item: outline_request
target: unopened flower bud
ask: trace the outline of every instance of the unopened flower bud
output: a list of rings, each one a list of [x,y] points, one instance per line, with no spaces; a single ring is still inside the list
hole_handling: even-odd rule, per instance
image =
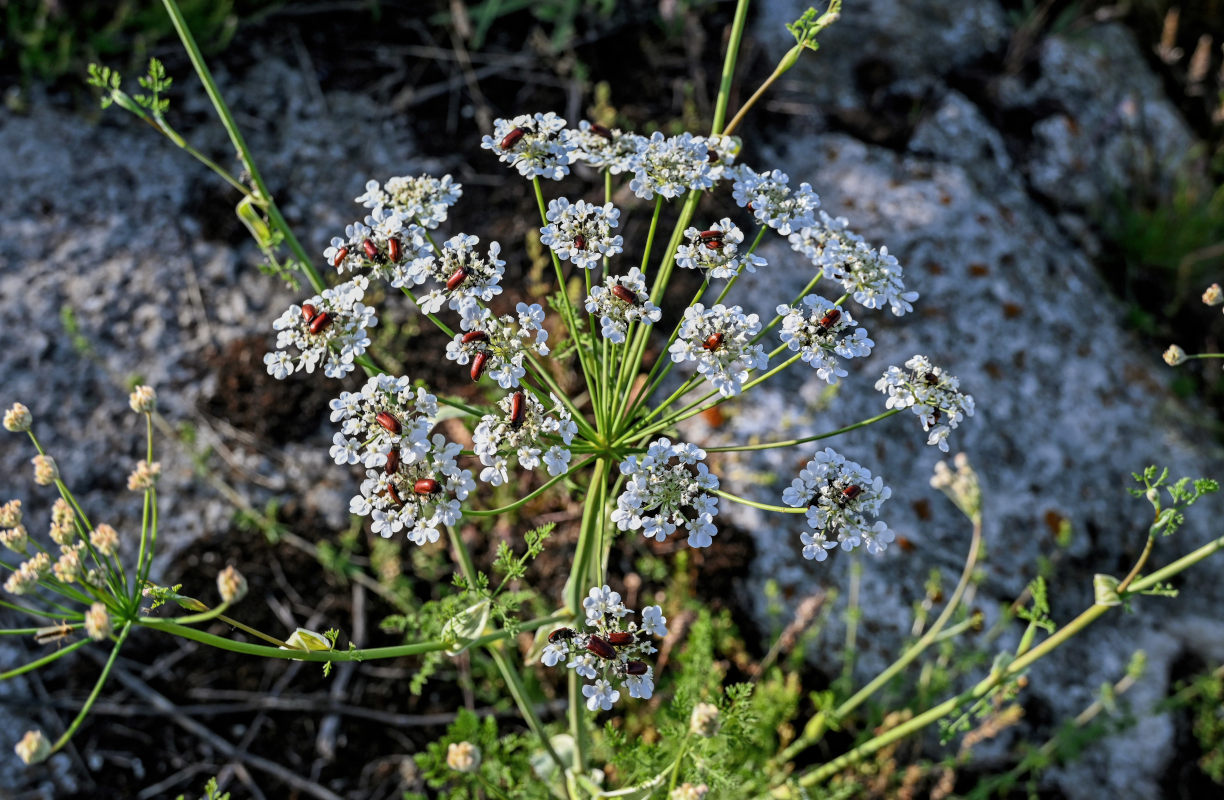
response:
[[[3,419],[3,425],[8,431],[15,432],[24,432],[30,430],[32,423],[32,418],[28,408],[20,403],[14,403],[5,413]]]
[[[671,790],[669,796],[669,800],[704,800],[709,791],[709,787],[704,783],[695,785],[691,783],[687,782]]]
[[[690,719],[690,729],[693,734],[707,738],[713,737],[719,729],[719,711],[717,707],[709,703],[701,702],[695,705],[692,711]]]
[[[134,388],[129,397],[129,404],[133,411],[137,413],[150,413],[156,408],[156,392],[152,387],[144,385],[139,385]]]
[[[15,747],[15,752],[24,763],[28,765],[40,763],[48,758],[51,753],[51,745],[40,730],[32,730],[27,732]]]
[[[160,474],[160,462],[139,461],[135,468],[128,478],[127,485],[130,491],[143,491],[153,488]]]
[[[113,628],[107,608],[104,603],[95,602],[85,614],[85,631],[94,641],[103,641],[111,635]]]
[[[22,502],[18,499],[14,499],[0,506],[0,527],[5,528],[9,528],[16,527],[21,524],[23,518],[22,513]]]
[[[1170,345],[1168,349],[1163,353],[1163,360],[1170,366],[1176,366],[1186,361],[1187,357],[1185,351],[1180,347],[1176,345]]]
[[[84,576],[84,567],[80,559],[80,547],[64,547],[60,557],[53,566],[53,571],[56,578],[64,583],[71,583]]]
[[[1224,291],[1221,290],[1221,286],[1217,283],[1214,283],[1206,289],[1202,295],[1202,299],[1205,304],[1209,306],[1215,306],[1224,303]]]
[[[53,458],[46,455],[39,455],[32,458],[35,474],[35,483],[42,486],[51,485],[59,478],[59,474],[57,466]]]
[[[227,603],[236,602],[244,597],[248,589],[248,585],[244,576],[230,564],[217,575],[217,582],[218,590],[222,600]]]
[[[103,523],[98,525],[90,535],[90,542],[94,549],[103,555],[112,557],[117,554],[119,543],[119,538],[115,529],[110,525]]]
[[[26,554],[28,545],[28,534],[24,526],[17,525],[11,528],[0,531],[0,544],[12,551],[21,554]]]
[[[453,770],[466,773],[475,773],[479,767],[481,760],[481,754],[478,746],[466,741],[451,743],[448,748],[447,759],[447,765]]]

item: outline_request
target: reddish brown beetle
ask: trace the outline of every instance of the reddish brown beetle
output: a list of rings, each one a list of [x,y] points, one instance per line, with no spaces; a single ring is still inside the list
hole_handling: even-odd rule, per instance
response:
[[[332,318],[327,312],[320,312],[311,319],[309,323],[309,329],[312,334],[317,334],[322,332],[331,324]]]
[[[400,240],[395,237],[390,237],[387,242],[388,250],[388,254],[391,261],[398,262],[402,254],[402,249]]]
[[[647,674],[648,667],[645,662],[633,660],[626,663],[625,668],[628,675],[638,676]]]
[[[716,351],[722,346],[725,336],[721,331],[716,333],[712,334],[703,342],[702,347],[706,350],[712,352]]]
[[[400,456],[398,450],[393,449],[388,453],[384,469],[386,474],[393,474],[398,471],[400,464]]]
[[[518,390],[511,396],[510,423],[511,427],[517,429],[523,424],[526,408],[524,391]]]
[[[397,506],[402,506],[404,504],[393,484],[389,483],[387,485],[387,494],[391,501]]]
[[[430,495],[441,491],[441,485],[437,480],[430,478],[418,479],[414,484],[414,493],[421,495]]]
[[[612,645],[606,640],[598,636],[591,636],[587,644],[586,649],[593,654],[601,658],[609,660],[616,658],[616,652]]]
[[[699,238],[703,241],[714,240],[721,240],[724,236],[724,232],[716,229],[712,229],[703,231],[699,234]]]
[[[522,128],[516,127],[509,132],[501,141],[499,145],[500,149],[507,150],[514,146],[526,133]]]
[[[362,243],[363,250],[368,258],[372,260],[377,260],[380,255],[378,248],[371,239],[367,238]]]
[[[402,428],[401,423],[395,416],[388,412],[382,411],[377,414],[375,419],[378,425],[394,435],[400,435]]]
[[[615,297],[631,305],[638,305],[639,301],[635,293],[621,284],[617,283],[612,286],[610,290]]]
[[[479,330],[475,330],[464,334],[461,339],[462,344],[469,344],[488,340],[488,335],[484,332]]]
[[[332,266],[339,269],[349,253],[347,249],[342,247],[337,252],[333,261]]]
[[[549,643],[555,643],[564,640],[572,640],[577,634],[573,629],[567,628],[558,628],[550,633],[548,636]]]
[[[843,489],[841,495],[845,501],[852,501],[862,493],[862,488],[854,484],[850,484]]]
[[[452,291],[459,287],[469,276],[469,271],[463,267],[459,267],[447,281],[446,288]]]
[[[308,321],[316,315],[317,311],[316,307],[312,304],[306,303],[301,308],[303,317]]]
[[[580,250],[585,250],[586,246],[586,242],[585,237],[581,234],[576,234],[573,240],[575,249]]]
[[[827,332],[840,321],[841,311],[835,308],[829,310],[819,321],[818,326],[821,330]]]
[[[591,132],[610,141],[613,139],[612,131],[606,127],[596,123],[592,123],[589,129]]]
[[[939,382],[939,378],[934,372],[928,372],[924,374],[924,379],[928,385],[937,385]]]
[[[470,373],[473,381],[478,381],[485,367],[488,356],[486,352],[480,352],[475,355],[472,365]]]
[[[634,642],[634,638],[633,634],[627,631],[613,631],[608,634],[606,638],[613,646],[620,647],[628,646]]]

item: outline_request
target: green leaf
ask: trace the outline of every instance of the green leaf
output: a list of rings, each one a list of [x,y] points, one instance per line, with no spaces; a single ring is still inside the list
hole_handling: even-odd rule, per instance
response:
[[[468,607],[449,620],[442,629],[442,638],[449,643],[448,652],[452,656],[460,654],[471,646],[471,642],[482,634],[487,626],[492,602],[486,598]]]

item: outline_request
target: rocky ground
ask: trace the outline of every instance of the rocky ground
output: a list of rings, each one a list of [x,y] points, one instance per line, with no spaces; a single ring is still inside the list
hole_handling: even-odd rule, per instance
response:
[[[878,346],[828,405],[820,381],[795,372],[734,413],[713,436],[795,435],[837,427],[884,410],[872,383],[886,367],[923,352],[948,369],[977,400],[978,413],[952,436],[979,469],[986,493],[986,561],[974,604],[991,617],[1023,589],[1039,556],[1054,556],[1054,533],[1065,519],[1076,533],[1057,565],[1053,616],[1062,623],[1090,602],[1093,572],[1124,573],[1142,545],[1148,511],[1125,493],[1130,472],[1157,461],[1180,475],[1210,475],[1222,454],[1197,420],[1205,413],[1174,398],[1159,350],[1129,334],[1099,275],[1095,214],[1138,182],[1171,181],[1194,141],[1127,28],[1105,21],[1018,45],[1015,27],[995,1],[849,2],[842,20],[772,95],[744,157],[759,169],[779,167],[818,190],[826,208],[902,260],[908,286],[922,294],[912,315],[859,314]],[[95,516],[128,533],[139,528],[139,509],[122,484],[143,446],[143,430],[126,406],[125,381],[134,376],[157,387],[166,418],[193,426],[199,443],[216,451],[213,467],[257,500],[293,492],[304,512],[342,529],[351,478],[328,464],[322,397],[305,382],[285,389],[257,376],[271,320],[298,295],[253,269],[254,254],[217,181],[168,142],[114,111],[100,119],[49,101],[0,122],[5,192],[0,197],[0,314],[5,335],[3,406],[20,399],[32,409],[42,442]],[[322,84],[299,49],[247,44],[258,69],[221,71],[223,86],[288,218],[314,253],[354,212],[348,204],[369,176],[450,170],[468,186],[464,204],[486,202],[504,176],[490,163],[424,156],[410,115],[391,113],[370,95]],[[1218,567],[1209,563],[1180,582],[1180,598],[1147,600],[1102,622],[1033,671],[1024,703],[1028,720],[1009,735],[1038,742],[1091,701],[1099,684],[1119,678],[1133,650],[1147,652],[1148,672],[1127,697],[1140,715],[1137,724],[1048,775],[1047,788],[1068,798],[1181,796],[1175,718],[1146,714],[1189,658],[1217,664],[1224,656]],[[867,677],[893,652],[930,569],[957,574],[967,545],[968,527],[927,483],[937,456],[911,418],[899,417],[831,443],[892,486],[887,522],[913,545],[864,562],[862,600],[867,637],[858,668]],[[742,602],[765,615],[763,581],[775,578],[798,596],[846,584],[850,558],[817,564],[799,559],[798,531],[741,506],[722,511],[752,537],[757,555],[740,587]],[[160,451],[163,540],[171,554],[230,531],[232,509],[195,473],[190,453],[168,446]],[[732,489],[771,503],[787,482],[800,458],[790,450],[723,464]],[[806,283],[805,265],[780,244],[763,250],[771,266],[746,285],[764,313]],[[34,775],[0,759],[0,784],[48,794],[88,788],[89,753]],[[50,499],[28,481],[29,446],[12,435],[0,439],[5,498],[22,497],[31,518],[45,514]],[[193,144],[222,158],[227,148],[194,82],[183,80],[175,102]],[[55,728],[29,704],[41,691],[35,682],[10,681],[0,688],[15,705],[0,710],[0,754],[31,722]],[[754,21],[750,54],[780,53],[799,2],[768,0]],[[1155,556],[1159,564],[1217,534],[1201,512]],[[29,659],[28,651],[0,650],[0,670]],[[85,350],[64,333],[66,313],[90,344]],[[559,106],[579,104],[563,87],[551,92]]]

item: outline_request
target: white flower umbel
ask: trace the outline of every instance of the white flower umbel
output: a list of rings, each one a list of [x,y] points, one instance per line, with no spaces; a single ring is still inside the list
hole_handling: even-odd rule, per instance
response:
[[[611,129],[582,119],[578,129],[570,131],[571,142],[575,148],[570,157],[575,161],[584,161],[592,167],[599,169],[608,169],[613,175],[631,171],[633,159],[646,142],[646,138],[635,134],[623,132],[619,129]]]
[[[713,185],[707,147],[704,142],[687,132],[673,137],[667,137],[657,131],[643,145],[633,159],[632,166],[634,176],[629,185],[638,197],[653,200],[657,194],[670,200],[689,190],[706,189]]]
[[[748,207],[758,221],[773,228],[785,236],[796,230],[816,224],[816,211],[819,205],[819,198],[808,183],[801,183],[797,190],[792,190],[788,185],[789,177],[779,170],[759,174],[744,164],[730,171],[735,180],[733,187],[733,198],[742,207]]]
[[[724,218],[704,231],[694,227],[688,229],[683,233],[688,242],[679,246],[676,253],[676,261],[679,267],[708,270],[709,279],[730,279],[742,271],[755,272],[757,267],[765,266],[767,260],[754,254],[739,252],[744,240],[744,233],[728,218]]]
[[[361,463],[368,468],[393,468],[398,463],[412,463],[424,457],[430,448],[429,433],[435,422],[437,414],[437,399],[423,388],[413,388],[411,379],[405,376],[399,377],[384,374],[370,377],[359,392],[344,392],[330,402],[331,422],[341,422],[341,431],[334,435],[330,455],[340,465]]]
[[[473,432],[474,450],[484,467],[479,476],[480,480],[499,486],[508,482],[508,454],[513,454],[521,468],[533,470],[539,466],[542,459],[551,477],[565,473],[571,459],[569,448],[578,428],[556,395],[550,395],[553,407],[551,412],[531,393],[520,390],[498,401],[499,414],[484,415]]]
[[[707,310],[701,302],[686,308],[677,339],[669,348],[673,362],[695,361],[699,372],[726,398],[740,393],[750,370],[764,368],[768,362],[768,356],[761,344],[751,344],[751,339],[762,327],[757,314],[744,315],[740,306],[727,307],[719,303]]]
[[[421,274],[433,256],[422,228],[414,223],[406,224],[402,214],[389,208],[375,208],[364,221],[346,225],[344,237],[333,237],[324,252],[325,261],[340,273],[362,273],[388,281],[393,288],[407,288],[422,282]]]
[[[459,444],[447,442],[441,434],[433,434],[426,456],[408,464],[401,463],[393,473],[382,469],[368,469],[359,494],[350,499],[350,513],[373,518],[372,530],[386,538],[404,529],[408,540],[419,545],[439,540],[441,525],[456,525],[462,517],[460,504],[476,486],[469,471],[458,468],[456,458],[462,449]]]
[[[890,497],[891,491],[878,476],[873,478],[870,472],[858,464],[849,461],[831,449],[826,448],[809,461],[789,487],[783,493],[783,500],[789,507],[807,508],[806,519],[812,530],[801,535],[804,558],[822,561],[827,558],[827,551],[839,547],[847,551],[863,546],[872,554],[882,552],[895,536],[882,521],[868,522],[866,516],[876,517],[883,502]]]
[[[276,350],[265,355],[264,362],[270,374],[281,380],[296,371],[312,373],[322,361],[327,377],[340,378],[354,370],[354,359],[362,355],[371,342],[366,329],[377,325],[374,309],[361,303],[368,284],[366,276],[356,276],[350,281],[325,290],[301,305],[292,305],[272,325],[278,332]],[[292,355],[291,350],[299,351],[297,356]]]
[[[531,115],[523,114],[510,119],[498,119],[494,121],[494,133],[482,138],[481,147],[492,151],[498,155],[499,160],[512,166],[525,178],[541,177],[558,180],[570,172],[569,166],[574,157],[575,146],[565,128],[566,121],[552,112]]]
[[[847,228],[848,221],[842,217],[833,218],[822,210],[816,223],[791,234],[789,238],[792,249],[805,255],[823,272],[823,276],[841,283],[846,291],[852,294],[855,301],[868,308],[877,309],[888,305],[894,315],[900,316],[913,310],[912,304],[918,297],[918,293],[905,290],[902,268],[885,246],[876,251],[860,236]]]
[[[621,695],[612,685],[615,680],[632,698],[649,699],[654,692],[653,669],[643,659],[657,651],[650,638],[667,636],[666,620],[659,605],[643,608],[641,625],[624,619],[633,613],[621,601],[620,595],[606,586],[591,589],[584,603],[585,613],[584,630],[561,628],[549,633],[549,642],[541,654],[541,662],[550,667],[563,663],[582,677],[595,682],[582,688],[589,710],[609,710]]]
[[[780,339],[792,351],[801,353],[802,360],[816,369],[817,375],[831,385],[836,384],[838,379],[847,375],[835,356],[844,358],[865,357],[869,355],[874,344],[862,327],[852,331],[857,325],[850,314],[819,295],[807,295],[802,300],[802,307],[792,307],[784,304],[777,307],[776,314],[782,315]]]
[[[648,325],[657,322],[661,317],[661,309],[650,302],[645,279],[640,270],[635,267],[625,276],[606,276],[603,285],[593,287],[585,302],[587,312],[600,316],[602,335],[612,343],[619,344],[625,341],[630,322],[638,321]],[[619,285],[623,290],[615,289]]]
[[[448,174],[439,179],[427,174],[414,177],[400,176],[389,178],[384,186],[373,180],[366,182],[365,193],[354,199],[368,208],[388,207],[401,214],[407,219],[427,229],[434,229],[447,219],[449,207],[453,206],[462,195],[462,185],[453,181],[452,176]]]
[[[458,234],[445,242],[439,258],[415,261],[409,271],[415,283],[423,283],[427,277],[443,285],[428,292],[419,300],[424,313],[437,313],[445,303],[453,310],[466,314],[475,306],[477,300],[488,302],[503,291],[499,283],[504,273],[505,261],[500,259],[500,245],[497,241],[490,242],[487,257],[481,256],[475,249],[480,239],[474,235]]]
[[[948,452],[947,438],[964,417],[974,415],[974,397],[959,391],[959,380],[933,364],[924,356],[916,355],[904,363],[906,370],[891,365],[875,385],[876,389],[888,395],[886,408],[909,409],[919,417],[924,430],[929,434],[927,444],[938,446],[941,451]]]
[[[471,372],[474,381],[486,373],[505,389],[517,388],[526,371],[523,363],[530,352],[543,356],[550,352],[547,344],[548,332],[543,328],[544,312],[539,304],[518,303],[516,307],[517,319],[510,315],[495,316],[490,310],[470,307],[460,323],[465,333],[458,334],[446,347],[446,358],[465,365],[471,361],[473,365]]]
[[[742,147],[742,140],[738,137],[715,135],[713,136],[698,136],[695,140],[705,145],[707,149],[707,160],[710,165],[709,177],[716,182],[733,176],[732,166]]]
[[[592,269],[599,265],[600,259],[622,252],[623,238],[619,235],[612,235],[611,229],[617,227],[620,213],[610,202],[602,206],[587,203],[582,200],[572,204],[565,198],[558,198],[550,201],[546,217],[550,224],[541,229],[541,242],[552,249],[561,260],[570,260],[576,266]]]
[[[629,478],[610,517],[620,530],[641,530],[645,536],[661,542],[682,526],[689,532],[688,545],[695,547],[708,547],[718,531],[712,520],[718,511],[718,498],[709,492],[719,488],[719,479],[704,465],[705,451],[695,445],[687,443],[672,444],[668,438],[660,438],[651,444],[644,456],[630,455],[620,466],[620,472]]]

